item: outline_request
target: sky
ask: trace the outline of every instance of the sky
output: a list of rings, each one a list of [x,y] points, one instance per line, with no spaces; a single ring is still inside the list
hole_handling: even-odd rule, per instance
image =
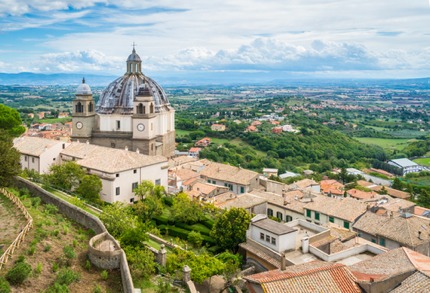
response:
[[[306,77],[321,78],[330,77],[353,78],[417,78],[430,76],[430,0],[280,0],[214,0],[210,1],[186,0],[177,1],[167,0],[0,0],[0,72],[13,73],[24,72],[47,73],[80,73],[110,75],[122,75],[125,71],[125,61],[131,52],[133,41],[142,60],[143,71],[153,74],[174,76],[223,75],[227,76],[254,75],[299,78]]]

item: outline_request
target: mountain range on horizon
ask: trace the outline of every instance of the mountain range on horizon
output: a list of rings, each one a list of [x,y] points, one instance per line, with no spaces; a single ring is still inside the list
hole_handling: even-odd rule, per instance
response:
[[[247,85],[294,86],[345,86],[354,87],[377,86],[384,87],[388,86],[393,87],[402,87],[418,89],[430,89],[430,77],[403,79],[382,79],[328,78],[319,78],[292,76],[288,76],[280,74],[276,75],[265,73],[242,73],[234,72],[212,73],[176,72],[173,74],[155,74],[150,76],[163,86],[193,86],[216,85]],[[86,81],[90,86],[106,86],[118,77],[113,75],[84,74],[74,73],[53,73],[49,74],[25,72],[19,73],[0,73],[0,85],[5,85],[46,86],[50,85],[71,86],[78,85],[84,77]]]

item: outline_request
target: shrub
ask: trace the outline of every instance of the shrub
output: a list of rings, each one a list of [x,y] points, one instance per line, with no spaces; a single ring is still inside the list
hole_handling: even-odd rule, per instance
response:
[[[103,292],[102,289],[99,284],[96,284],[95,289],[94,287],[93,293],[102,293]]]
[[[71,246],[65,246],[63,249],[63,251],[65,255],[68,259],[71,259],[76,258],[76,254],[73,247]]]
[[[199,232],[191,231],[188,235],[187,239],[192,245],[196,247],[200,247],[203,241],[202,235]]]
[[[90,271],[92,266],[90,260],[87,259],[85,265],[85,269],[89,271],[89,269]]]
[[[33,197],[32,199],[31,197],[31,202],[33,207],[37,208],[39,206],[41,202],[41,198],[37,197]]]
[[[51,204],[46,204],[45,207],[45,212],[48,214],[56,214],[58,211],[58,209],[55,205]]]
[[[39,275],[42,271],[43,267],[42,263],[39,262],[34,270],[34,274]]]
[[[59,268],[59,267],[58,263],[54,262],[56,263],[53,263],[52,270],[53,272],[57,272]]]
[[[11,291],[10,286],[8,281],[2,277],[0,277],[0,293],[9,293]]]
[[[68,269],[62,269],[58,274],[56,279],[55,282],[61,285],[65,285],[67,286],[74,282],[79,280],[80,278],[80,277],[79,273],[72,271],[74,270]]]
[[[10,269],[6,275],[6,279],[12,284],[15,285],[22,284],[29,276],[32,270],[31,266],[27,263],[24,261],[20,262],[18,262]]]
[[[101,277],[103,280],[107,280],[108,278],[108,272],[105,270],[104,269],[101,273]]]
[[[49,244],[45,245],[43,251],[46,252],[50,251],[51,247],[51,246],[52,245]]]
[[[70,291],[67,285],[63,285],[56,283],[53,284],[53,285],[48,288],[45,292],[48,293],[69,293]]]

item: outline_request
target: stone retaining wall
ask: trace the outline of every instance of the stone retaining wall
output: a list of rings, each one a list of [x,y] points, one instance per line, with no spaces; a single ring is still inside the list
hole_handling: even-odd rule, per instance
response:
[[[107,232],[99,234],[90,239],[89,244],[88,255],[91,262],[95,265],[100,268],[107,269],[114,269],[120,267],[121,248],[118,242]],[[111,241],[114,245],[111,250],[100,250],[96,248],[99,243],[106,240]]]
[[[52,204],[56,206],[61,213],[71,219],[85,227],[94,231],[96,234],[105,233],[111,237],[119,246],[118,242],[110,235],[109,235],[105,226],[99,218],[71,204],[64,200],[59,198],[47,191],[30,181],[20,177],[16,177],[16,185],[22,188],[26,188],[34,195],[40,197],[43,202],[47,204]],[[124,293],[134,293],[135,289],[133,283],[126,256],[125,252],[121,248],[118,255],[119,259],[119,266],[121,274],[123,289]],[[100,235],[96,235],[91,240]]]

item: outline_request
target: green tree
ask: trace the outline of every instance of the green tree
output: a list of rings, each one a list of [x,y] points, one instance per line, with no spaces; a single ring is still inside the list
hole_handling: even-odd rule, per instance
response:
[[[18,175],[21,171],[20,163],[20,154],[13,146],[12,138],[9,135],[2,131],[0,131],[0,167],[1,165],[0,172],[0,185],[5,186],[9,185],[13,180],[14,176]]]
[[[17,110],[14,109],[6,106],[2,104],[0,104],[0,129],[4,130],[9,136],[13,137],[17,137],[21,135],[21,134],[25,132],[25,128],[26,127],[22,126],[22,121],[20,116]]]
[[[200,247],[203,241],[203,237],[202,236],[199,232],[191,231],[188,235],[187,240],[195,247]]]
[[[399,190],[403,190],[403,184],[399,178],[397,176],[393,181],[392,188]]]
[[[137,223],[136,227],[131,227],[125,230],[122,234],[120,240],[122,245],[130,246],[135,247],[140,247],[142,246],[144,241],[148,240],[148,235],[146,234],[147,230],[147,226],[141,223]]]
[[[116,237],[120,237],[122,233],[123,233],[129,229],[137,226],[137,218],[134,214],[130,206],[126,206],[124,203],[118,202],[114,202],[114,203],[103,208],[103,212],[99,216],[99,217],[105,225],[108,230],[112,236]]]
[[[241,208],[233,208],[225,212],[217,218],[211,231],[211,235],[217,243],[221,248],[235,252],[237,251],[238,245],[246,240],[246,231],[248,227],[251,220],[251,216],[247,212],[247,211]]]
[[[87,175],[84,175],[77,189],[76,188],[76,193],[82,197],[83,198],[91,202],[96,202],[96,203],[100,201],[100,193],[102,189],[102,182],[101,180],[98,176],[91,174]]]
[[[50,167],[50,172],[46,178],[51,185],[55,187],[61,188],[68,191],[73,191],[77,189],[83,177],[86,175],[84,171],[76,162],[70,161],[71,162],[66,162],[62,164],[55,164]]]
[[[199,221],[204,219],[203,209],[197,201],[191,200],[187,194],[181,192],[177,194],[173,201],[173,205],[171,209],[171,213],[175,220],[176,221],[187,223],[195,223]]]
[[[135,194],[140,197],[140,201],[134,205],[133,204],[133,209],[142,221],[146,221],[152,219],[153,217],[161,215],[163,208],[162,199],[165,195],[165,191],[163,186],[155,185],[150,181],[146,180],[140,183],[137,188],[134,189]]]
[[[125,250],[132,274],[133,278],[137,279],[141,278],[148,279],[151,275],[155,273],[156,266],[155,264],[154,257],[153,253],[144,247],[142,248],[130,246],[127,246],[123,249]]]

